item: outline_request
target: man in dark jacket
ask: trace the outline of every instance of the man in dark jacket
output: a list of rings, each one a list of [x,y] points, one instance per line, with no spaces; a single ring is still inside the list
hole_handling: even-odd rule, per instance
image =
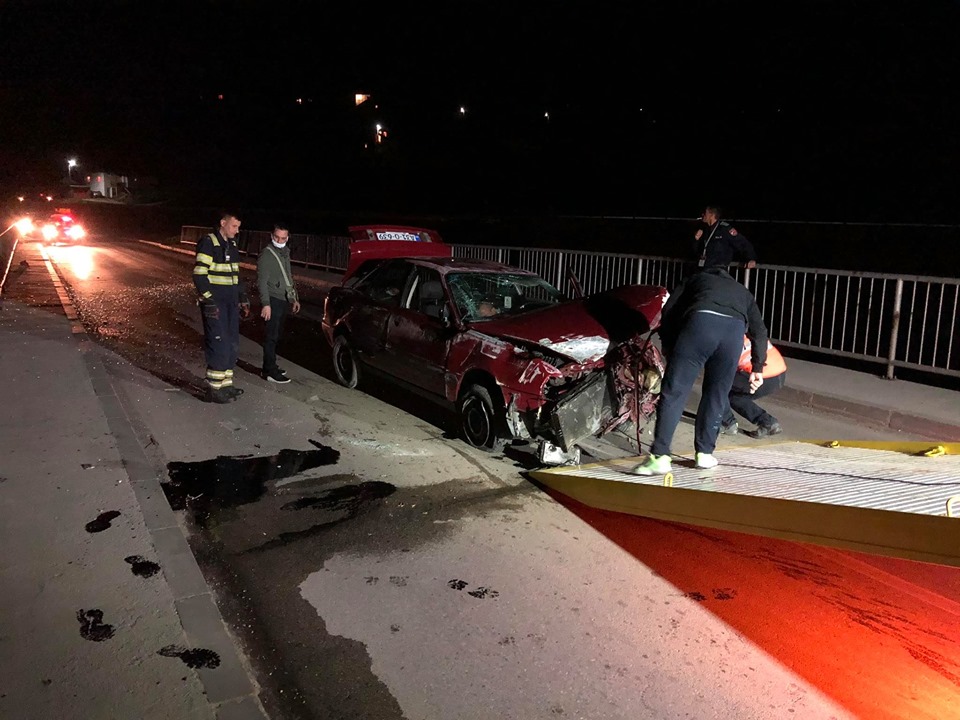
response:
[[[707,206],[700,219],[708,227],[699,229],[695,235],[694,244],[694,252],[699,267],[722,267],[726,269],[734,262],[740,262],[750,269],[756,265],[756,253],[750,241],[735,228],[721,218],[721,210],[714,206]]]
[[[768,334],[755,299],[747,289],[722,268],[706,268],[681,282],[664,305],[659,332],[667,362],[656,418],[654,440],[646,460],[634,468],[634,472],[642,475],[665,474],[671,470],[670,446],[693,384],[703,369],[702,393],[695,422],[696,467],[704,469],[715,467],[718,462],[713,455],[721,423],[728,406],[728,398],[740,358],[744,333],[752,340],[752,382],[761,381],[760,372],[765,363]]]
[[[295,314],[301,310],[297,292],[293,279],[288,243],[289,237],[289,229],[286,223],[274,223],[270,244],[260,252],[257,265],[258,289],[262,307],[261,316],[266,322],[262,370],[264,378],[273,383],[289,383],[290,380],[277,364],[276,349],[289,308]]]

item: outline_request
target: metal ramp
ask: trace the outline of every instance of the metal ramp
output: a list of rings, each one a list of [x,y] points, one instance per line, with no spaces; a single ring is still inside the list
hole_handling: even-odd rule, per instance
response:
[[[718,450],[719,467],[708,470],[696,470],[692,460],[675,460],[669,476],[638,476],[629,472],[642,458],[624,458],[577,466],[566,466],[530,471],[535,480],[590,507],[648,517],[960,567],[960,444],[797,441]]]

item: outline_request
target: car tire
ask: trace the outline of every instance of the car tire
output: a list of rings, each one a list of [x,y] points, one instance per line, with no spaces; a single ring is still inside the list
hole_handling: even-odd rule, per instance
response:
[[[332,359],[335,376],[338,383],[349,388],[357,388],[360,378],[360,370],[356,353],[346,335],[339,335],[334,340],[332,351]]]
[[[487,388],[477,383],[467,388],[461,395],[458,412],[463,439],[472,446],[488,452],[497,452],[503,449],[507,439],[502,435],[505,424],[505,414],[502,408],[494,402]]]

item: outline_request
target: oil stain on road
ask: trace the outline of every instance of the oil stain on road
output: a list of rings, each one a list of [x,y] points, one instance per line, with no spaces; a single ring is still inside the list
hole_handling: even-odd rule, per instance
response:
[[[103,623],[103,612],[98,609],[87,610],[81,609],[77,611],[77,619],[80,624],[80,633],[83,638],[95,642],[99,642],[113,637],[114,633],[114,629],[112,625]]]
[[[202,525],[216,510],[234,507],[258,501],[265,493],[268,482],[290,477],[313,468],[335,464],[339,461],[340,454],[338,450],[318,444],[318,449],[305,451],[285,449],[275,455],[263,457],[245,456],[219,456],[215,459],[193,462],[171,462],[167,465],[169,481],[161,484],[172,510],[190,510],[195,520]]]

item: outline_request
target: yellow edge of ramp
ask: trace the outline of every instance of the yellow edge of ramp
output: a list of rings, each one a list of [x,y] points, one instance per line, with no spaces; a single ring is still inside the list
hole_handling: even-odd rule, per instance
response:
[[[622,480],[591,476],[591,472],[620,470],[620,474],[639,459],[621,459],[575,467],[561,467],[530,471],[531,476],[540,483],[585,505],[599,509],[670,521],[702,526],[960,567],[960,517],[917,513],[726,492],[722,491],[722,480],[707,490],[677,487],[671,478],[655,477],[642,479],[624,474]],[[896,452],[912,456],[927,455],[934,464],[938,455],[960,454],[960,444],[914,443],[852,443],[834,446],[826,441],[811,441],[821,447],[848,447]],[[675,467],[674,472],[690,475],[698,471]],[[927,454],[936,447],[943,447],[944,453]],[[707,478],[712,470],[700,473]]]

